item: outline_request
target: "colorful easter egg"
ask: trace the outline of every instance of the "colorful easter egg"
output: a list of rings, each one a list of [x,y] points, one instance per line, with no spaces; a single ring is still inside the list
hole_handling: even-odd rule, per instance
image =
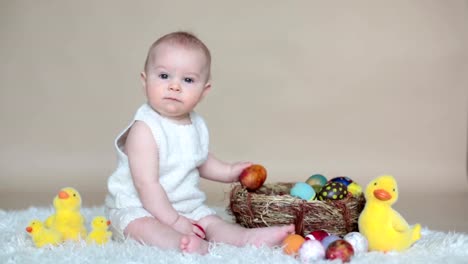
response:
[[[330,234],[330,235],[324,238],[323,239],[321,242],[324,248],[327,249],[329,245],[335,241],[342,239],[338,236],[333,234]]]
[[[326,177],[320,174],[315,174],[311,176],[306,180],[306,183],[312,186],[324,186],[327,182],[327,181]]]
[[[300,198],[304,200],[309,201],[314,199],[316,194],[315,190],[309,185],[307,183],[299,182],[297,183],[296,183],[290,191],[290,195],[296,197]]]
[[[354,254],[354,250],[351,244],[348,242],[342,239],[338,240],[337,240],[330,244],[326,250],[326,259],[332,260],[336,259],[340,259],[343,262],[349,262]]]
[[[319,200],[340,200],[346,197],[348,193],[347,188],[344,184],[337,182],[329,182],[329,183],[322,187],[320,191],[317,196]]]
[[[330,235],[329,233],[323,230],[315,230],[311,232],[304,238],[307,240],[309,240],[308,239],[321,241],[326,237]]]
[[[353,247],[355,255],[356,254],[364,253],[368,251],[368,242],[366,238],[361,233],[357,232],[351,232],[347,234],[342,238],[351,244]]]
[[[347,186],[353,182],[353,180],[348,177],[344,176],[340,176],[338,177],[333,178],[328,182],[338,182],[344,184],[346,186]]]
[[[283,252],[289,255],[297,255],[300,248],[305,241],[305,240],[302,236],[295,234],[290,234],[292,235],[288,235],[283,241],[282,244],[283,248]]]
[[[325,258],[325,249],[321,243],[319,241],[315,240],[308,240],[304,242],[299,250],[299,256],[303,264],[304,263],[311,263],[315,261],[321,260]]]
[[[355,182],[351,182],[347,187],[348,192],[350,192],[354,197],[358,196],[362,194],[362,187],[358,184]]]

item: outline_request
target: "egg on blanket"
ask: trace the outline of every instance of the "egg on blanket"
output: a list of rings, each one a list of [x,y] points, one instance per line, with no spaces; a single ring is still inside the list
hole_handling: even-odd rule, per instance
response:
[[[349,262],[354,255],[354,250],[351,244],[343,239],[339,239],[330,244],[326,250],[326,251],[325,255],[326,259],[331,260],[339,259],[340,261],[344,263]]]
[[[351,244],[354,250],[354,253],[357,254],[364,253],[368,251],[368,242],[366,238],[361,233],[357,232],[351,232],[347,234],[342,238]]]
[[[325,258],[325,249],[321,243],[317,240],[306,240],[302,245],[299,250],[299,256],[303,264],[304,263],[312,263],[310,262],[321,260]]]
[[[307,183],[299,182],[298,182],[291,188],[290,193],[291,196],[297,197],[307,201],[313,200],[315,198],[316,194],[315,190],[308,184]]]
[[[330,235],[329,233],[324,230],[315,230],[311,232],[304,238],[307,240],[317,240],[321,242],[324,238]]]
[[[283,252],[289,255],[297,255],[300,248],[305,241],[305,240],[302,236],[295,234],[290,234],[292,235],[288,235],[283,241],[282,244],[283,248]]]
[[[318,194],[317,196],[319,200],[323,201],[324,200],[340,200],[346,197],[348,193],[347,187],[343,184],[338,182],[330,182],[323,186],[322,188]]]
[[[323,239],[321,242],[324,248],[327,249],[330,244],[336,241],[342,239],[338,236],[333,234],[330,234],[330,235],[324,238]]]

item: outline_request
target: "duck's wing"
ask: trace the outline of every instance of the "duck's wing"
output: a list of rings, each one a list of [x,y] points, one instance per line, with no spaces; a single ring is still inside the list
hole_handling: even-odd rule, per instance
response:
[[[409,229],[409,225],[407,222],[397,211],[393,210],[392,218],[391,219],[393,228],[397,231],[399,232],[403,232]]]

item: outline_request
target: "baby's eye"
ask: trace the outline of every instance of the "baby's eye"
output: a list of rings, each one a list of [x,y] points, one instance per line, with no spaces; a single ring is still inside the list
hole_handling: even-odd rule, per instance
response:
[[[194,81],[194,79],[192,78],[184,78],[184,81],[188,83],[193,83]]]
[[[159,77],[162,79],[168,79],[168,74],[162,73],[163,74],[159,74]]]

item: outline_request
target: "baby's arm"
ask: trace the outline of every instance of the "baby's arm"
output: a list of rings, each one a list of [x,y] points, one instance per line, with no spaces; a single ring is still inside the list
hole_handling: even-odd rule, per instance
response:
[[[238,181],[239,176],[244,169],[252,165],[252,162],[239,162],[230,164],[220,160],[216,158],[213,154],[209,153],[207,159],[199,168],[200,176],[206,179],[220,182],[229,183]]]
[[[130,130],[125,144],[125,148],[129,161],[130,168],[134,184],[144,208],[161,222],[172,227],[179,232],[186,234],[198,233],[197,230],[187,218],[179,215],[170,202],[165,191],[159,181],[159,167],[157,145],[148,126],[144,122],[136,121],[132,126]]]

